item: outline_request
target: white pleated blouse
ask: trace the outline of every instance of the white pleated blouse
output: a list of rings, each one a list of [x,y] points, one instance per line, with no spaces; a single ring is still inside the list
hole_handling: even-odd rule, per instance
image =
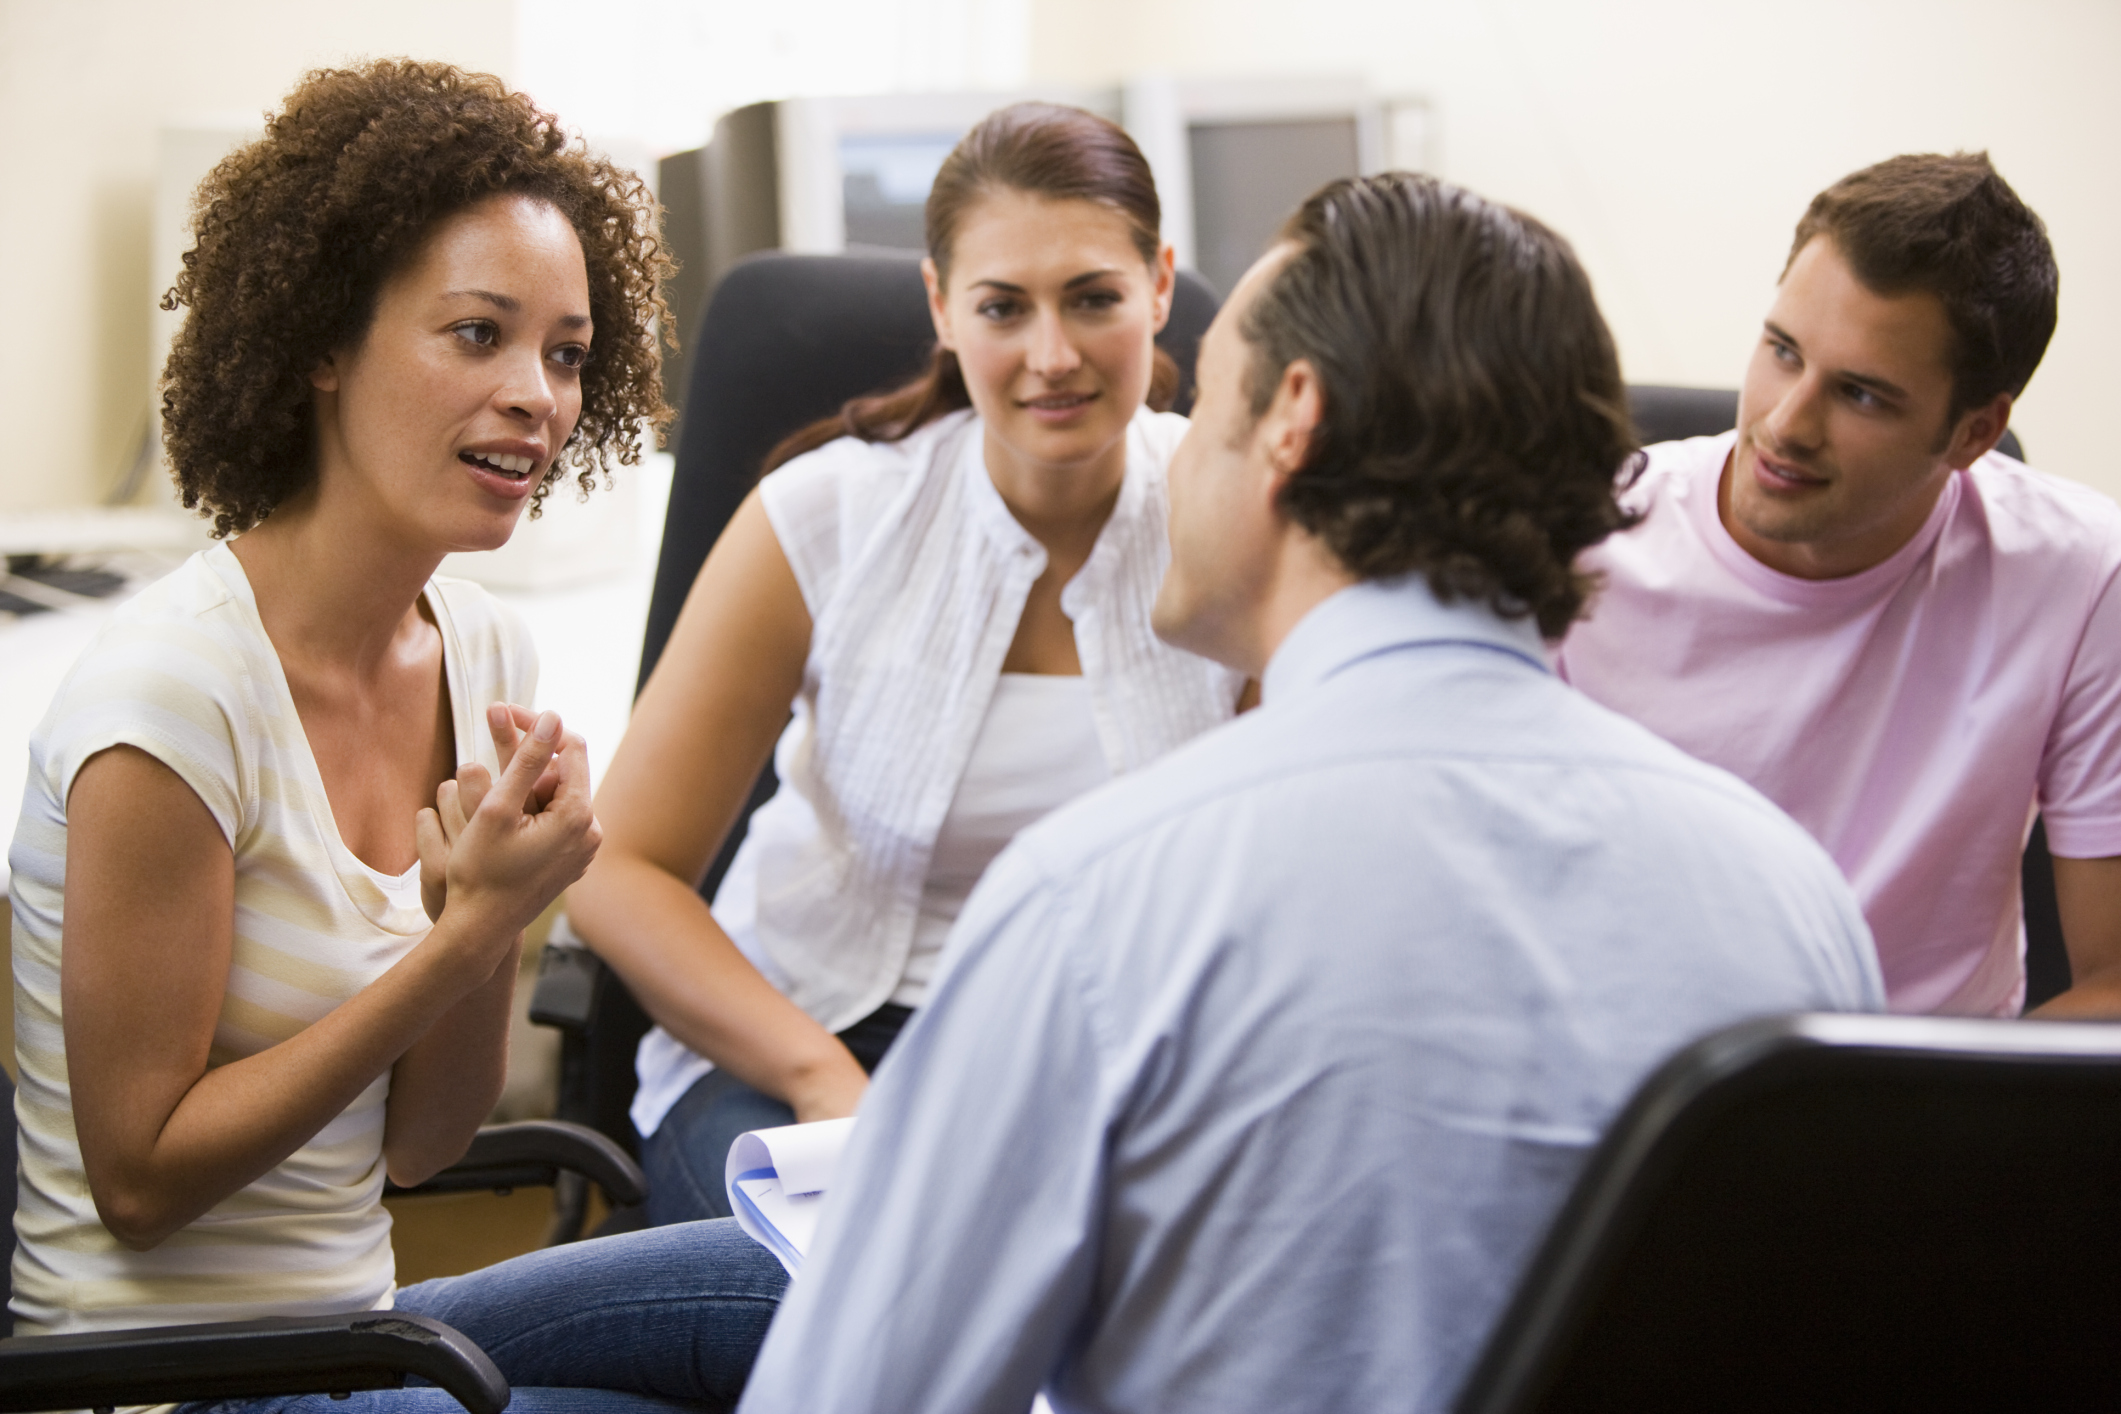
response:
[[[983,423],[969,410],[940,419],[897,444],[842,439],[785,464],[760,483],[761,501],[813,618],[812,643],[792,720],[775,751],[781,789],[757,814],[713,905],[717,919],[764,976],[829,1030],[844,1030],[898,992],[907,964],[936,837],[964,775],[1032,585],[1046,568],[1044,547],[1012,517],[985,469]],[[1114,776],[1135,769],[1232,716],[1243,676],[1161,642],[1150,628],[1150,612],[1169,557],[1165,468],[1188,424],[1181,416],[1143,411],[1129,425],[1125,477],[1116,506],[1086,563],[1062,591],[1061,607],[1072,623],[1099,743]],[[642,1041],[634,1122],[644,1135],[711,1065],[658,1027]]]

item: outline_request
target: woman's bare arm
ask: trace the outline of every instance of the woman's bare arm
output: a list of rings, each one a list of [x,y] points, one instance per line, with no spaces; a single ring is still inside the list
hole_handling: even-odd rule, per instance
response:
[[[756,1088],[787,1101],[803,1121],[849,1114],[866,1086],[866,1075],[843,1045],[774,988],[736,949],[695,889],[731,828],[788,717],[810,647],[811,621],[794,577],[755,491],[740,507],[704,564],[597,796],[607,841],[595,864],[569,894],[570,919],[600,956],[617,970],[652,1017],[680,1041]]]
[[[382,1150],[391,1180],[403,1186],[418,1185],[461,1157],[502,1093],[507,1071],[509,1030],[522,941],[518,933],[489,978],[441,1015],[393,1066]],[[431,918],[447,913],[446,871],[453,847],[489,786],[483,767],[470,766],[440,788],[436,810],[422,810],[418,824],[423,888]],[[532,791],[531,806],[540,810],[565,789],[586,800],[589,793],[586,744],[580,736],[563,734],[559,750]],[[487,709],[487,719],[504,775],[536,717],[521,706],[494,704]]]
[[[391,1090],[386,1112],[383,1154],[389,1180],[405,1187],[417,1186],[461,1158],[500,1098],[506,1078],[509,1030],[521,949],[519,933],[487,980],[443,1013],[391,1068]]]
[[[426,938],[372,984],[295,1035],[257,1054],[208,1070],[208,1057],[233,952],[234,860],[209,811],[175,772],[142,751],[121,745],[97,754],[79,771],[67,802],[68,835],[61,987],[64,1034],[76,1130],[93,1200],[106,1226],[129,1247],[148,1249],[267,1172],[322,1129],[453,1007],[492,979],[526,923],[579,872],[596,846],[585,777],[536,816],[521,806],[553,753],[549,739],[523,752],[481,803],[474,825],[450,857],[449,906]]]

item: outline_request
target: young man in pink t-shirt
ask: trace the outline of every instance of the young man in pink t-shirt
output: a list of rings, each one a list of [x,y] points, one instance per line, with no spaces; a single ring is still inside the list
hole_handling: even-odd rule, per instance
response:
[[[1654,447],[1627,500],[1645,519],[1583,558],[1607,585],[1560,650],[1561,671],[1584,691],[1753,784],[1813,832],[1853,882],[1875,936],[1892,1006],[1899,1011],[2013,1015],[2024,1001],[2018,859],[2036,809],[2045,819],[2074,985],[2043,1014],[2121,1014],[2121,508],[2097,493],[2038,473],[1993,450],[2055,327],[2057,272],[2043,227],[1982,156],[1901,156],[1849,176],[1819,195],[1805,215],[1745,378],[1735,432]]]

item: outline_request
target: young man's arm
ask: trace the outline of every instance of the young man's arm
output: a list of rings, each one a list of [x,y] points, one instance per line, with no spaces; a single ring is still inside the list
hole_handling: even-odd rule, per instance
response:
[[[915,1411],[932,1414],[1025,1409],[1050,1375],[1089,1305],[1102,1225],[1103,1158],[1111,1090],[1099,1039],[1069,955],[1090,938],[1062,890],[1036,882],[1021,855],[1011,850],[988,872],[961,919],[936,990],[885,1061],[860,1106],[856,1133],[830,1191],[817,1240],[777,1316],[741,1403],[743,1414]]]
[[[2058,906],[2073,979],[2071,987],[2031,1013],[2046,1018],[2121,1017],[2121,857],[2090,859],[2057,858],[2053,861]]]
[[[2121,1017],[2121,848],[2121,717],[2121,571],[2106,582],[2085,618],[2042,760],[2038,802],[2051,851],[2061,927],[2072,974],[2072,987],[2036,1010],[2041,1017]]]

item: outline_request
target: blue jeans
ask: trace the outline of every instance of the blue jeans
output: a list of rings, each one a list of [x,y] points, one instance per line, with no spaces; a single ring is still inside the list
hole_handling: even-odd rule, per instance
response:
[[[653,1226],[732,1216],[725,1183],[726,1157],[736,1138],[747,1131],[793,1124],[796,1116],[789,1106],[751,1087],[718,1068],[692,1085],[641,1144],[641,1160],[648,1181],[647,1220]],[[865,1070],[872,1073],[913,1013],[911,1008],[888,1003],[838,1035]]]
[[[396,1309],[442,1320],[483,1348],[512,1386],[509,1414],[650,1414],[735,1406],[788,1280],[777,1260],[730,1221],[678,1225],[544,1249],[465,1275],[424,1281],[397,1292]],[[436,1387],[358,1392],[343,1401],[320,1395],[235,1400],[184,1405],[179,1414],[463,1414],[455,1400]]]

